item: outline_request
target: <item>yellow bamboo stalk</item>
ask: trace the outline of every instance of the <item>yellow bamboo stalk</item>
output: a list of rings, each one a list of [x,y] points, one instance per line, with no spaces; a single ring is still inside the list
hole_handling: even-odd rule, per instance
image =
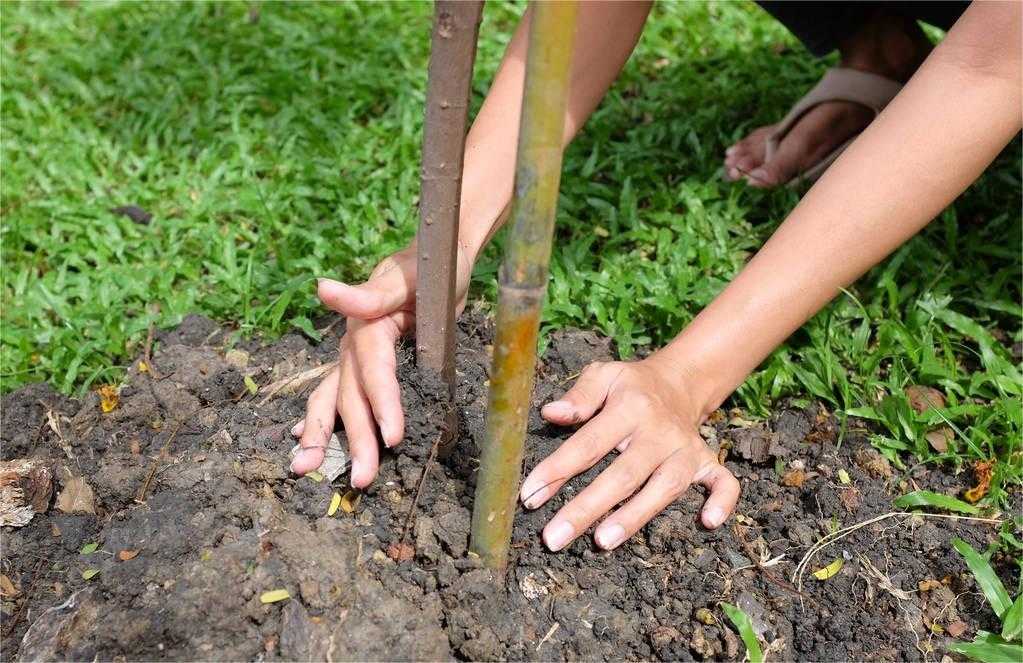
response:
[[[547,280],[562,161],[562,137],[575,31],[577,4],[575,0],[555,1],[535,2],[531,21],[512,208],[512,223],[500,276],[497,323],[487,421],[487,432],[478,476],[471,530],[471,547],[488,567],[501,570],[506,566],[522,463],[525,431],[534,376],[538,327]]]

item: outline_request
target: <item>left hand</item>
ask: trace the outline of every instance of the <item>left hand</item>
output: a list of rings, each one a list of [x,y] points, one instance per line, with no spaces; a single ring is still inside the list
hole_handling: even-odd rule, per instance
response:
[[[545,420],[562,426],[587,422],[527,476],[519,495],[525,507],[534,510],[551,497],[568,479],[589,469],[614,448],[622,453],[592,483],[558,511],[542,532],[545,544],[553,551],[561,550],[624,499],[631,498],[600,523],[593,535],[598,546],[608,551],[617,547],[684,493],[691,483],[703,484],[710,492],[700,516],[704,526],[712,529],[721,525],[733,511],[740,492],[739,482],[719,461],[697,432],[704,417],[692,397],[696,387],[655,355],[642,361],[595,363],[585,369],[574,386],[561,399],[547,404],[541,411]]]

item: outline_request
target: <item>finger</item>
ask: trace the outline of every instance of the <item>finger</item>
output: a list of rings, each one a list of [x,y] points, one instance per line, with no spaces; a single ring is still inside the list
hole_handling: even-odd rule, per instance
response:
[[[689,487],[694,475],[695,465],[686,449],[680,449],[671,455],[656,469],[642,489],[630,500],[601,523],[596,529],[594,537],[598,546],[606,550],[614,549],[634,534],[650,520],[678,498]]]
[[[401,334],[390,315],[367,322],[360,322],[352,331],[353,351],[358,372],[356,377],[360,380],[363,392],[371,405],[373,415],[385,445],[393,446],[402,440],[404,423],[396,371],[397,367],[395,344]]]
[[[709,457],[696,473],[694,481],[707,488],[710,493],[701,512],[701,520],[705,527],[712,529],[719,527],[733,512],[740,494],[740,484],[733,474],[723,466],[718,463],[716,458]]]
[[[346,316],[364,320],[371,320],[391,313],[411,303],[414,296],[415,280],[415,263],[407,261],[399,263],[392,259],[389,268],[385,267],[363,284],[353,286],[335,280],[324,278],[318,279],[317,294],[325,306]]]
[[[542,416],[550,422],[563,425],[574,424],[589,419],[603,404],[609,388],[624,367],[617,363],[594,363],[586,367],[573,387],[559,399],[549,403],[542,408]]]
[[[339,369],[331,371],[310,395],[307,401],[306,413],[300,440],[301,449],[292,460],[291,471],[299,475],[303,475],[318,468],[322,463],[327,445],[332,432],[335,419],[335,403],[337,396],[340,374]]]
[[[588,422],[570,437],[556,450],[533,469],[522,484],[520,496],[524,506],[529,509],[537,508],[554,495],[566,481],[593,466],[614,448],[628,438],[635,426],[631,419],[618,412],[602,412]]]
[[[338,394],[337,409],[341,416],[347,436],[351,458],[351,483],[354,488],[362,488],[368,486],[376,476],[379,462],[378,442],[370,404],[362,389],[357,377],[358,369],[352,352],[347,352],[342,359],[341,384]]]
[[[644,453],[641,447],[650,445],[630,445],[630,450],[617,457],[615,461],[575,498],[565,505],[544,528],[543,539],[548,548],[553,551],[561,550],[608,511],[639,488],[655,468],[657,463],[650,453]]]

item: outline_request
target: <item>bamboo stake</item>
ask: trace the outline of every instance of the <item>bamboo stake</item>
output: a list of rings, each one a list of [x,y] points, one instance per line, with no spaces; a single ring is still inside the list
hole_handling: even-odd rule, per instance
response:
[[[417,365],[420,370],[439,376],[439,383],[428,377],[424,382],[437,385],[439,402],[453,403],[455,392],[455,373],[454,369],[457,247],[460,195],[469,100],[479,25],[483,6],[482,0],[463,1],[436,0],[428,76],[421,173],[420,216],[417,251],[417,282],[426,285],[416,290],[416,329]],[[450,447],[457,434],[457,417],[452,404],[445,413],[445,424],[440,444],[442,452]]]
[[[524,439],[535,368],[537,335],[543,299],[545,295],[562,161],[562,142],[577,5],[573,0],[558,2],[536,2],[533,7],[518,147],[511,229],[500,275],[497,323],[487,421],[487,431],[477,483],[471,533],[472,548],[487,566],[501,571],[506,566],[522,463]]]

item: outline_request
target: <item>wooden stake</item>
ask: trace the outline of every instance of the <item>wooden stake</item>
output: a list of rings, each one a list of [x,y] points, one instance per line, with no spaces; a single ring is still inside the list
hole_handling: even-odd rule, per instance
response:
[[[479,1],[436,0],[429,67],[422,156],[417,278],[416,305],[416,339],[417,365],[421,371],[437,375],[441,381],[426,380],[427,384],[438,384],[438,401],[452,403],[446,414],[441,451],[449,449],[457,433],[457,419],[453,404],[455,385],[454,358],[458,223],[465,139],[473,68],[483,3]]]
[[[561,171],[565,105],[568,92],[577,3],[573,1],[536,2],[533,7],[518,147],[511,227],[500,277],[497,323],[487,421],[487,433],[478,476],[471,532],[471,546],[487,567],[501,570],[506,566],[522,464],[524,440],[534,376],[538,328],[547,279]]]

